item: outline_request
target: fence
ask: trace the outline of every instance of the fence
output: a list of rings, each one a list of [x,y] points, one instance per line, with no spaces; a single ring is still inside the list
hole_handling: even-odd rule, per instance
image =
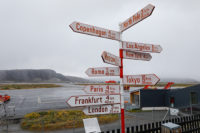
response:
[[[149,123],[147,124],[136,126],[126,127],[126,133],[161,133],[161,124],[163,123],[170,122],[175,123],[179,125],[181,125],[182,131],[182,133],[200,133],[200,115],[192,115],[194,116],[189,116],[177,118],[174,118],[160,122]],[[120,129],[116,129],[114,130],[102,132],[103,133],[120,133]]]

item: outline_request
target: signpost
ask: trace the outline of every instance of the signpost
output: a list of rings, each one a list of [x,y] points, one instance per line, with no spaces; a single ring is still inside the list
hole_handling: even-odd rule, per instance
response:
[[[119,76],[119,67],[99,67],[95,68],[88,68],[85,73],[89,76],[91,77],[102,76]]]
[[[84,90],[87,94],[107,94],[105,95],[114,94],[120,94],[120,86],[118,85],[89,85],[85,87]]]
[[[82,95],[78,96],[71,96],[67,101],[68,104],[72,107],[87,106],[97,105],[110,104],[120,103],[120,95]]]
[[[82,33],[82,34],[86,34],[99,37],[110,39],[114,40],[118,40],[118,41],[120,40],[119,35],[120,37],[120,32],[115,31],[102,28],[90,25],[85,24],[78,22],[73,22],[73,23],[69,25],[71,29],[75,32]]]
[[[132,51],[144,52],[159,53],[163,50],[162,49],[160,45],[147,44],[141,43],[131,42],[127,42],[123,41],[122,44],[122,49],[124,49]]]
[[[132,16],[126,20],[122,23],[120,24],[120,28],[121,32],[122,32],[134,25],[143,20],[151,15],[155,7],[156,6],[154,6],[150,4],[148,5]]]
[[[146,74],[142,75],[124,75],[123,79],[123,83],[125,84],[136,85],[153,85],[157,84],[160,80],[155,74]]]
[[[119,25],[120,29],[120,32],[115,31],[102,28],[77,22],[70,23],[70,28],[75,32],[81,33],[114,40],[118,40],[120,44],[119,57],[105,51],[103,52],[101,56],[104,62],[110,64],[117,66],[118,67],[107,67],[91,68],[87,69],[86,74],[89,76],[120,76],[121,81],[120,82],[120,87],[116,85],[117,86],[95,85],[90,85],[85,87],[85,92],[91,94],[101,94],[99,95],[72,96],[66,101],[71,107],[84,106],[89,106],[84,109],[85,114],[89,115],[98,114],[118,113],[121,112],[121,132],[125,133],[125,128],[124,105],[124,97],[123,86],[124,84],[135,85],[155,85],[160,80],[155,74],[133,75],[123,75],[123,59],[144,60],[149,61],[153,57],[148,53],[138,53],[143,52],[160,53],[163,49],[159,45],[145,44],[141,43],[129,42],[122,41],[122,33],[129,28],[134,25],[143,20],[151,15],[155,7],[155,6],[149,4],[138,12],[123,22]],[[120,95],[118,94],[120,90]],[[105,95],[101,95],[102,94],[107,94]],[[121,111],[120,110],[121,107]]]
[[[101,56],[104,62],[110,64],[117,66],[121,66],[121,62],[119,57],[105,51],[104,51]]]
[[[128,59],[139,60],[150,61],[152,57],[149,53],[144,53],[129,51],[123,50],[123,57],[124,59]]]
[[[111,105],[106,105],[92,106],[85,107],[83,111],[86,115],[90,115],[105,114],[109,114],[120,113],[120,104],[113,104]]]

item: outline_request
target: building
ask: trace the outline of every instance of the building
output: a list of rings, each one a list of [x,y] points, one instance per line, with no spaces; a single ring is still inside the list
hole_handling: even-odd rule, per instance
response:
[[[140,107],[140,108],[147,107],[167,107],[184,108],[189,107],[192,105],[198,105],[200,102],[200,84],[193,86],[184,88],[172,89],[165,90],[163,89],[142,89],[136,90],[130,93],[130,100],[131,104],[133,104]]]

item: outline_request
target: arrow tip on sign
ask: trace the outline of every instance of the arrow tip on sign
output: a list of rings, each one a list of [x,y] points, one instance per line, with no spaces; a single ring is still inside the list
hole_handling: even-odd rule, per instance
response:
[[[89,76],[89,69],[91,68],[88,68],[85,72],[85,74]]]
[[[101,55],[103,62],[105,62],[104,57],[104,56],[106,53],[106,51],[103,51],[103,53]]]
[[[160,78],[155,74],[153,74],[157,80],[156,85],[160,80]]]
[[[74,24],[78,22],[75,21],[73,22],[68,26],[75,32],[74,28]]]
[[[152,14],[155,8],[155,6],[151,4],[149,4],[148,3],[147,8],[148,6],[151,11],[150,15],[149,16]]]
[[[159,46],[159,52],[161,52],[163,50],[161,46],[159,44],[160,48]]]
[[[148,57],[149,61],[148,59],[149,62],[152,58],[151,54],[148,54],[149,58]]]

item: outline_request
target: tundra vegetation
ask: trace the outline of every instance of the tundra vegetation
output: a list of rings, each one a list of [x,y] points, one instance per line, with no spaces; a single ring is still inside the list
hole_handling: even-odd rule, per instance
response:
[[[53,110],[49,111],[37,112],[30,113],[24,116],[24,118],[21,123],[21,127],[26,130],[35,131],[41,131],[45,130],[46,131],[63,129],[74,128],[83,127],[83,119],[88,118],[97,117],[98,121],[100,124],[104,124],[108,123],[113,122],[119,119],[118,114],[99,115],[88,116],[83,113],[82,111],[78,110],[56,110],[54,111]]]
[[[42,88],[50,88],[59,87],[63,87],[61,85],[53,84],[0,84],[0,90],[8,90],[23,89],[27,89]]]

